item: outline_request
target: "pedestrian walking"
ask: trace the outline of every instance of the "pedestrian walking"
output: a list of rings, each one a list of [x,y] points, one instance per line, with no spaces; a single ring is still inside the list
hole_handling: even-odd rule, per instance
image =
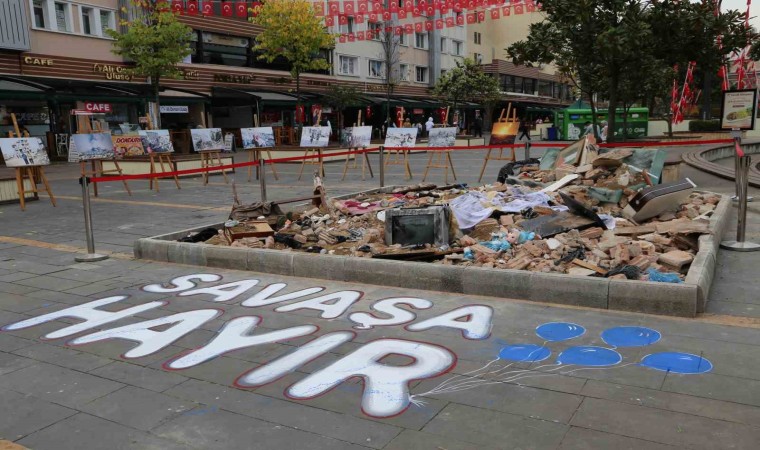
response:
[[[519,126],[518,131],[518,133],[523,133],[520,135],[518,135],[517,139],[518,141],[522,139],[524,137],[529,141],[531,140],[530,135],[530,127],[529,123],[526,119],[522,119]]]

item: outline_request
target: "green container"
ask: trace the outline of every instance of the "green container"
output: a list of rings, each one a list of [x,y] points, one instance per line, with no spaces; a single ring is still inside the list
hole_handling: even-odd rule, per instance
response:
[[[560,139],[567,140],[577,140],[582,136],[586,121],[593,123],[593,117],[591,109],[573,109],[569,108],[555,113],[555,122],[561,133]],[[628,111],[629,116],[626,124],[628,129],[627,134],[627,138],[635,138],[647,136],[649,116],[648,108],[630,108]],[[619,138],[623,138],[623,121],[624,111],[618,108],[616,116],[615,136]],[[601,129],[601,122],[608,119],[607,110],[597,110],[597,124]]]

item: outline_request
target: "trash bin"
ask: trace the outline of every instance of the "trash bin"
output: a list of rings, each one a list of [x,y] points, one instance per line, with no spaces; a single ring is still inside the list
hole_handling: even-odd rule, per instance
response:
[[[553,126],[548,129],[548,140],[550,141],[554,141],[558,140],[557,131],[558,131],[557,127]]]

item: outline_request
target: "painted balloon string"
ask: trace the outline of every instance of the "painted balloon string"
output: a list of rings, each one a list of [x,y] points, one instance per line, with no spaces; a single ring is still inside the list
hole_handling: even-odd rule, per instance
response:
[[[555,362],[527,369],[507,370],[519,362],[532,364],[548,359],[553,352],[545,346],[549,342],[557,342],[569,340],[584,335],[586,331],[582,326],[573,323],[551,322],[536,327],[536,334],[545,340],[542,345],[528,344],[511,345],[501,348],[497,357],[480,368],[456,375],[444,381],[427,392],[412,395],[409,401],[419,407],[425,404],[421,397],[458,392],[492,384],[516,382],[522,379],[571,374],[585,370],[610,370],[635,365],[665,372],[681,374],[699,374],[709,372],[712,368],[712,363],[701,355],[673,352],[663,352],[647,354],[637,362],[622,364],[623,356],[615,350],[622,348],[646,347],[661,340],[661,334],[656,330],[635,326],[610,328],[601,333],[602,340],[612,348],[593,346],[579,346],[569,347],[558,355]],[[499,360],[512,361],[507,364],[494,366]],[[581,366],[570,370],[560,370],[572,366]]]

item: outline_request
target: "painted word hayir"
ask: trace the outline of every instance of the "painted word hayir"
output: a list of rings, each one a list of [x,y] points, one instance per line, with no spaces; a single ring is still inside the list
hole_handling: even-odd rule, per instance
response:
[[[418,322],[416,314],[408,309],[425,310],[434,306],[430,300],[412,297],[397,297],[378,300],[370,306],[370,312],[348,312],[352,305],[361,299],[363,292],[351,290],[340,291],[302,299],[325,291],[324,287],[312,287],[288,293],[280,293],[287,287],[287,283],[272,283],[240,302],[241,306],[254,308],[277,304],[275,312],[291,312],[301,310],[316,310],[322,319],[335,319],[344,315],[353,323],[353,330],[329,332],[315,338],[287,354],[240,375],[235,382],[236,387],[256,388],[279,379],[307,363],[354,339],[358,332],[376,327],[405,325],[405,330],[417,332],[443,327],[461,330],[463,338],[478,340],[489,338],[494,310],[484,305],[467,305]],[[322,395],[352,377],[363,377],[362,412],[375,417],[388,417],[402,413],[410,404],[409,385],[411,381],[438,376],[452,369],[456,362],[456,355],[447,348],[429,343],[403,339],[381,338],[367,343],[324,368],[309,375],[288,387],[284,394],[290,398],[302,400]],[[198,309],[82,335],[68,341],[67,345],[75,346],[111,339],[122,339],[139,343],[122,356],[127,359],[141,358],[161,350],[224,313],[219,309]],[[176,356],[164,363],[164,369],[181,370],[201,364],[230,351],[313,335],[320,329],[317,325],[306,324],[273,331],[256,333],[256,327],[263,322],[260,316],[240,316],[226,322],[212,339],[202,347]],[[128,296],[113,296],[3,326],[2,331],[18,330],[65,318],[74,318],[82,321],[44,335],[43,339],[68,338],[167,304],[169,301],[153,301],[115,311],[106,311],[101,307],[120,303]],[[193,274],[172,279],[169,285],[151,284],[141,288],[146,292],[175,294],[180,297],[209,294],[214,302],[229,302],[242,297],[259,284],[259,280],[250,279],[198,288],[198,282],[211,283],[221,281],[222,277],[215,274]],[[400,355],[414,359],[410,365],[392,366],[380,362],[389,355]]]

